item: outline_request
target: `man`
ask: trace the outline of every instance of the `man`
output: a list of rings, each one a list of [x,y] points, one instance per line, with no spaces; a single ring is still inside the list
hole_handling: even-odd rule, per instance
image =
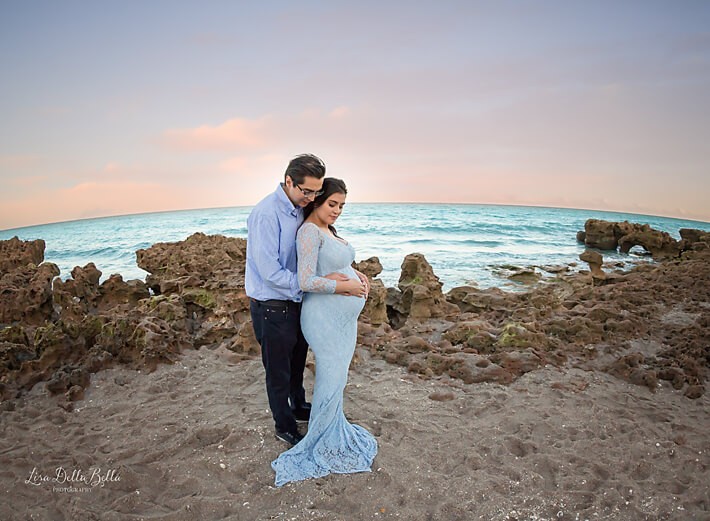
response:
[[[256,338],[261,347],[263,364],[265,369],[267,394],[275,425],[275,437],[292,445],[298,443],[303,437],[297,429],[297,421],[309,421],[310,405],[306,400],[303,377],[308,346],[300,329],[300,314],[302,295],[297,276],[296,232],[303,221],[303,208],[320,195],[326,165],[317,157],[306,153],[291,160],[284,174],[284,180],[274,191],[255,206],[248,219],[247,259],[245,277],[246,292],[250,299],[250,311]],[[345,275],[334,273],[326,277],[335,280],[348,280]]]

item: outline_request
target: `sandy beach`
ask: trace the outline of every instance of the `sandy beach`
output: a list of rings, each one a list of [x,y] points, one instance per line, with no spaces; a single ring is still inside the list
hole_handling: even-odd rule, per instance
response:
[[[362,360],[352,372],[346,392],[346,415],[375,433],[380,447],[372,473],[326,477],[274,488],[270,462],[286,447],[273,436],[259,361],[235,362],[227,351],[203,349],[185,352],[178,363],[160,366],[152,375],[119,367],[96,373],[85,396],[70,413],[59,407],[39,385],[2,415],[0,455],[4,501],[0,509],[0,519],[75,520],[183,520],[208,519],[253,520],[284,519],[355,520],[384,519],[510,520],[579,519],[708,520],[710,471],[709,443],[710,411],[707,395],[691,401],[669,387],[656,394],[603,373],[550,368],[528,373],[509,386],[494,384],[465,385],[453,380],[425,381],[380,360]],[[101,477],[87,483],[67,481],[75,470],[90,478],[95,468]],[[34,468],[51,480],[37,484],[27,483]],[[66,469],[67,482],[59,483],[56,468]],[[71,486],[82,491],[61,491]]]
[[[276,487],[270,464],[286,446],[275,438],[265,393],[263,369],[245,316],[240,240],[204,236],[138,253],[139,261],[151,274],[144,284],[161,292],[150,297],[142,283],[112,279],[100,285],[93,267],[78,268],[68,282],[55,281],[48,293],[31,289],[53,280],[53,270],[21,259],[37,254],[40,246],[15,243],[2,266],[5,295],[0,341],[3,353],[0,424],[0,520],[501,520],[710,520],[710,399],[705,391],[708,345],[708,251],[699,245],[684,261],[661,262],[622,274],[605,265],[601,276],[575,275],[513,295],[467,288],[442,295],[426,263],[417,256],[406,258],[398,290],[373,285],[345,395],[345,415],[374,433],[380,447],[371,473],[329,476]],[[177,249],[186,255],[163,270],[154,269]],[[306,389],[312,392],[314,363],[306,370]],[[376,261],[360,267],[376,280]]]

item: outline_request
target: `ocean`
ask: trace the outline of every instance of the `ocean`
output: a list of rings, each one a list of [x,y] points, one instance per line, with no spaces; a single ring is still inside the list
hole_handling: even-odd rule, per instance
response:
[[[381,203],[377,204],[348,203],[336,225],[339,234],[351,242],[357,251],[356,262],[376,255],[384,268],[379,277],[388,287],[397,285],[404,256],[416,252],[424,254],[447,291],[456,286],[475,284],[482,288],[496,286],[509,290],[520,289],[519,285],[507,279],[505,266],[527,267],[578,264],[575,269],[586,269],[587,265],[577,258],[585,247],[576,241],[576,234],[588,218],[643,223],[679,239],[679,228],[696,228],[710,231],[710,223],[625,213],[552,208],[490,205]],[[22,240],[44,239],[46,243],[45,260],[59,265],[62,279],[69,278],[72,268],[93,262],[102,273],[102,281],[114,273],[120,273],[124,279],[144,279],[147,273],[136,266],[135,251],[158,242],[181,241],[196,232],[246,238],[246,219],[252,207],[232,207],[142,214],[71,221],[0,231],[0,240],[17,236]],[[639,246],[626,255],[603,252],[605,261],[617,261],[630,268],[634,263],[651,261]]]

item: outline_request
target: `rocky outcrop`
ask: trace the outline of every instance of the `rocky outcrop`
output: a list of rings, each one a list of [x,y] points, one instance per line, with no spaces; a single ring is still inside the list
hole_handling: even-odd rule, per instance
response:
[[[71,408],[71,401],[81,397],[92,373],[116,363],[151,371],[160,363],[174,361],[182,350],[194,346],[222,344],[245,357],[254,357],[259,353],[248,317],[248,303],[243,286],[245,240],[195,234],[182,243],[160,244],[139,253],[143,269],[155,271],[148,278],[153,294],[146,283],[136,280],[124,281],[120,275],[113,275],[100,284],[101,272],[93,263],[72,269],[71,277],[63,281],[57,278],[59,271],[55,265],[47,263],[36,266],[32,261],[42,259],[44,242],[0,241],[0,248],[12,261],[2,264],[9,270],[0,277],[0,387],[0,395],[5,399],[16,396],[39,382],[46,382],[50,391],[63,397],[63,406]]]
[[[446,300],[441,289],[443,285],[433,271],[431,266],[422,254],[415,253],[406,256],[401,266],[402,270],[398,285],[398,290],[388,290],[387,306],[392,309],[388,312],[391,318],[396,317],[397,325],[401,325],[408,320],[425,320],[431,318],[441,317],[451,313],[455,313],[457,309],[451,306]]]
[[[71,271],[72,278],[63,281],[57,277],[52,284],[54,308],[60,318],[66,321],[79,321],[85,316],[89,314],[93,315],[106,313],[119,307],[123,307],[124,311],[135,307],[142,300],[151,296],[147,287],[142,281],[137,280],[123,281],[121,275],[116,274],[112,275],[100,285],[99,281],[102,273],[92,262],[83,267],[76,267]]]
[[[36,266],[42,263],[44,259],[45,242],[40,239],[32,241],[22,241],[16,236],[8,240],[0,241],[0,276],[31,264]]]
[[[605,272],[601,269],[603,262],[603,258],[601,254],[592,250],[587,249],[579,256],[580,260],[584,261],[589,265],[592,276],[599,279],[604,279],[606,276]]]
[[[635,246],[641,246],[656,260],[678,257],[688,244],[673,239],[668,233],[653,229],[648,224],[637,224],[626,221],[620,222],[613,222],[595,219],[590,219],[585,222],[585,231],[577,233],[577,240],[584,243],[586,247],[604,250],[618,250],[622,253],[627,253]]]
[[[172,243],[157,243],[149,248],[136,251],[138,266],[150,273],[145,281],[156,295],[178,295],[184,303],[189,316],[193,317],[195,325],[194,342],[196,347],[207,345],[219,345],[246,356],[255,356],[260,352],[250,323],[249,301],[244,288],[244,274],[246,259],[246,240],[239,238],[229,238],[224,236],[195,233],[183,241]]]
[[[246,260],[246,240],[239,238],[230,238],[220,235],[208,235],[198,232],[179,242],[167,243],[157,243],[146,249],[139,249],[136,253],[137,265],[149,273],[145,283],[157,294],[179,293],[187,288],[202,287],[216,288],[225,287],[232,289],[244,289],[244,268]]]
[[[682,242],[673,239],[668,233],[655,230],[643,224],[641,229],[636,229],[619,238],[619,251],[622,253],[627,253],[635,246],[640,246],[650,253],[654,259],[658,259],[674,258],[678,257],[683,248]]]
[[[710,249],[710,232],[694,229],[686,229],[684,228],[679,231],[681,237],[685,244],[685,250],[700,251]]]
[[[530,285],[525,292],[506,292],[496,288],[458,287],[443,295],[442,285],[423,255],[413,253],[404,259],[398,288],[387,288],[376,278],[382,268],[376,257],[354,265],[371,279],[371,295],[358,326],[358,348],[353,364],[365,363],[370,355],[402,366],[424,378],[453,378],[467,384],[482,382],[510,383],[521,375],[548,364],[603,371],[655,391],[665,385],[681,391],[690,399],[703,395],[708,374],[707,339],[710,335],[708,304],[710,300],[710,234],[696,230],[682,230],[681,254],[663,262],[641,264],[622,276],[607,272],[604,284],[589,284],[589,274],[559,269],[543,284]],[[68,280],[60,281],[55,264],[34,262],[43,260],[43,243],[28,244],[15,240],[0,242],[0,249],[6,257],[0,280],[0,395],[7,400],[40,382],[60,397],[65,408],[82,395],[92,373],[116,363],[150,371],[160,363],[174,361],[185,348],[202,346],[230,352],[234,360],[259,356],[250,321],[249,303],[244,290],[245,240],[198,234],[178,243],[160,243],[137,253],[139,265],[149,273],[145,283],[113,275],[100,284],[101,272],[91,263],[73,270]],[[590,250],[581,255],[594,272],[602,266],[601,254]],[[638,225],[628,225],[617,240],[632,234]]]
[[[518,284],[527,285],[535,284],[541,280],[542,276],[536,269],[534,266],[524,267],[509,265],[503,265],[497,266],[492,270],[498,277],[507,279]]]
[[[360,319],[368,320],[371,325],[378,326],[388,322],[387,309],[387,290],[381,280],[374,278],[382,272],[383,268],[377,257],[373,257],[354,264],[354,268],[367,276],[370,284],[370,291]]]
[[[464,313],[471,312],[496,311],[504,312],[508,309],[508,301],[510,294],[498,288],[488,288],[483,290],[473,286],[462,286],[451,289],[446,295],[447,301],[456,305]]]
[[[680,258],[655,264],[642,264],[622,275],[608,272],[603,279],[614,283],[589,284],[589,275],[559,271],[556,277],[521,293],[505,292],[497,288],[482,290],[473,286],[453,288],[445,298],[461,310],[457,317],[450,315],[430,318],[415,326],[409,323],[389,332],[386,342],[369,339],[366,345],[374,355],[404,366],[425,378],[445,376],[472,383],[483,381],[505,383],[546,364],[565,366],[571,365],[608,373],[656,392],[660,382],[667,381],[690,398],[696,398],[704,393],[708,373],[707,340],[710,335],[710,320],[706,319],[710,290],[710,233],[682,232],[687,248]],[[596,252],[591,251],[582,258],[601,270],[602,257]]]
[[[584,243],[586,247],[604,250],[617,250],[619,238],[627,233],[623,229],[627,223],[622,223],[612,222],[596,219],[588,219],[585,223],[583,232],[578,232],[577,236],[577,240]]]
[[[52,281],[60,272],[58,267],[51,263],[43,263],[38,266],[32,263],[24,265],[18,263],[16,267],[0,275],[0,326],[17,322],[34,325],[40,324],[47,320],[51,320],[54,315],[52,296]]]

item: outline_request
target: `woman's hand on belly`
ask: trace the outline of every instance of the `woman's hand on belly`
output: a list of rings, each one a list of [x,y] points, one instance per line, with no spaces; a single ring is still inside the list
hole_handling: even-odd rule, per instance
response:
[[[329,274],[324,276],[324,278],[337,281],[342,281],[342,282],[346,281],[350,278],[348,275],[338,272],[333,272]]]
[[[337,293],[346,296],[354,296],[364,298],[366,298],[367,293],[365,285],[361,282],[359,278],[351,278],[344,282],[338,282],[338,288]]]

